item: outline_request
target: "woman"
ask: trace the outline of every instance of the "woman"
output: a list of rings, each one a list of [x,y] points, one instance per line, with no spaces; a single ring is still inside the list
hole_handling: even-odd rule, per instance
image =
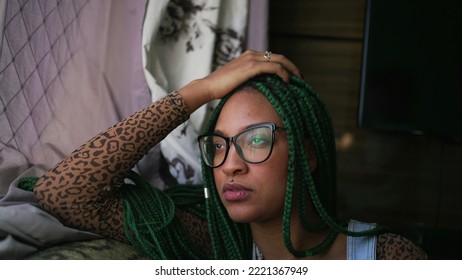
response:
[[[300,77],[300,72],[294,64],[281,55],[248,51],[242,55],[203,79],[194,81],[179,90],[143,109],[88,141],[38,180],[34,192],[41,206],[70,226],[99,233],[107,237],[130,242],[152,258],[181,259],[197,258],[232,259],[252,258],[267,259],[287,259],[304,258],[329,259],[376,258],[380,259],[401,258],[425,259],[425,254],[407,239],[388,233],[379,234],[383,228],[352,221],[347,225],[335,221],[335,145],[330,120],[316,93]],[[195,186],[172,187],[164,193],[152,188],[131,171],[137,161],[173,129],[185,121],[189,115],[202,105],[214,99],[222,99],[214,113],[207,131],[199,139],[203,162],[204,193]],[[133,182],[126,182],[127,175]]]

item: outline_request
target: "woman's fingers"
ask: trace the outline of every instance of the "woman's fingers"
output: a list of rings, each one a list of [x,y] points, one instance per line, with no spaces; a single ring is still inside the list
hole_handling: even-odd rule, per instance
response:
[[[302,78],[299,70],[297,66],[283,55],[279,54],[275,54],[270,52],[266,52],[263,54],[263,58],[264,58],[266,62],[272,63],[276,63],[280,64],[283,68],[283,69],[300,78]]]
[[[248,80],[260,74],[275,74],[279,76],[286,82],[289,80],[290,75],[294,75],[301,77],[299,69],[289,60],[285,56],[268,52],[258,52],[249,50],[220,68],[204,79],[211,81],[212,86],[211,93],[214,98],[221,98],[236,87]]]
[[[279,54],[275,54],[270,52],[257,52],[249,49],[239,56],[202,79],[194,81],[183,88],[179,91],[185,100],[191,111],[193,111],[210,100],[222,98],[231,91],[248,80],[260,74],[275,74],[281,77],[284,81],[288,82],[291,74],[301,77],[300,72],[296,65],[284,56]]]
[[[283,67],[282,70],[288,71],[289,73],[297,76],[301,78],[301,74],[297,66],[283,55],[279,54],[272,53],[271,51],[262,52],[258,52],[249,50],[240,55],[243,57],[247,55],[252,56],[255,61],[264,62],[268,63],[274,68],[266,68],[270,73],[279,74],[281,69],[275,64],[279,64]]]

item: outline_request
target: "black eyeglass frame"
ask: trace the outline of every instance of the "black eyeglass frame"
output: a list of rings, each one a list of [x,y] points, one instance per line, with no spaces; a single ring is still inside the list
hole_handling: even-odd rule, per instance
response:
[[[255,124],[250,126],[231,137],[225,137],[225,136],[213,133],[200,135],[197,139],[199,143],[200,153],[201,151],[201,156],[206,165],[211,168],[217,168],[224,164],[227,158],[229,151],[230,147],[230,143],[233,143],[238,154],[244,161],[249,163],[256,164],[261,163],[267,160],[271,156],[274,145],[275,135],[275,130],[281,130],[285,131],[286,129],[273,123],[261,123]],[[248,132],[248,131],[256,128],[260,128],[262,127],[267,127],[271,129],[272,137],[271,146],[268,155],[265,159],[258,161],[250,161],[245,158],[240,147],[236,143],[235,139],[244,133]],[[225,154],[221,163],[215,166],[209,164],[205,158],[204,153],[205,153],[202,147],[201,140],[210,136],[220,137],[225,140],[226,145],[226,149]]]

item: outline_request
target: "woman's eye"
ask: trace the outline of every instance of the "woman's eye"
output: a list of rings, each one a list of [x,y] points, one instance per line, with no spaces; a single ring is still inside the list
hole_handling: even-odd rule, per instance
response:
[[[255,147],[261,147],[266,146],[268,142],[266,138],[259,135],[253,135],[249,140],[249,145]]]
[[[263,141],[263,139],[259,137],[254,137],[251,142],[252,144],[257,145],[262,143]]]
[[[215,151],[219,151],[223,149],[224,147],[225,146],[221,143],[214,143],[214,149]]]

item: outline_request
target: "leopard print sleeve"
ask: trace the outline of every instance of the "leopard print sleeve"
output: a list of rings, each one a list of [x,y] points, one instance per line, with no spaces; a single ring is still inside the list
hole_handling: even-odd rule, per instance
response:
[[[377,246],[376,255],[378,260],[422,260],[429,259],[427,255],[420,247],[415,244],[410,240],[402,236],[396,234],[390,233],[385,233],[379,235],[377,239]]]
[[[143,156],[170,132],[189,117],[188,109],[180,95],[175,92],[142,109],[131,116],[121,121],[93,138],[73,152],[61,162],[44,174],[38,181],[34,190],[35,195],[41,207],[45,210],[58,218],[65,224],[79,229],[92,231],[114,239],[126,241],[123,229],[123,201],[118,189],[123,185],[126,174]]]

